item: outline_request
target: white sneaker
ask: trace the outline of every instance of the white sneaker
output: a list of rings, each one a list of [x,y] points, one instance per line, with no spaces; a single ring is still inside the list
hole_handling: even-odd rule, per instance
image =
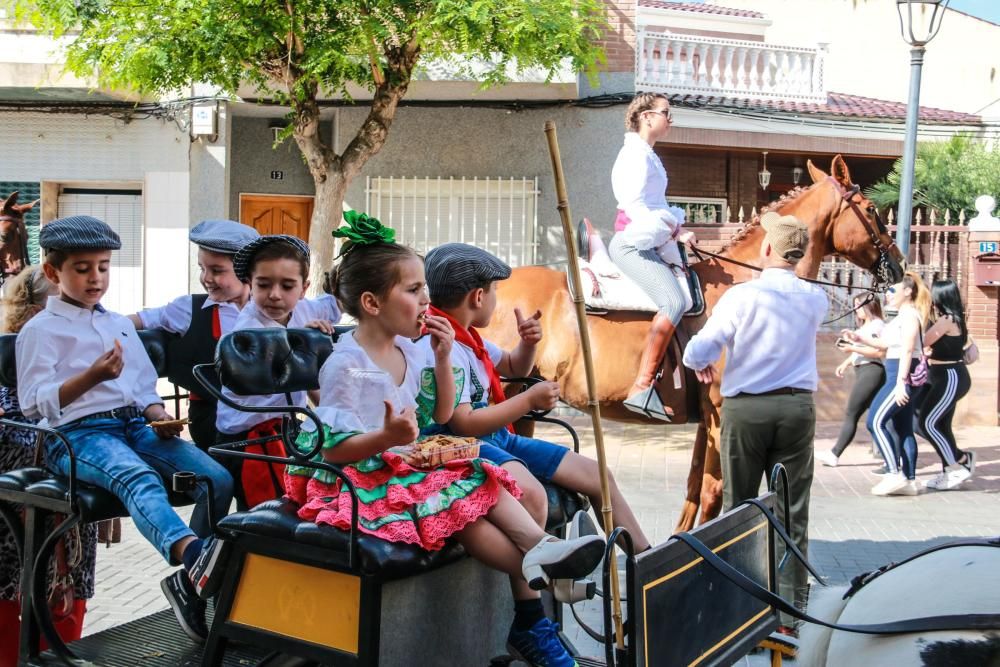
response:
[[[966,451],[967,461],[963,466],[969,470],[970,477],[974,475],[975,471],[976,461],[976,455],[974,451],[968,450],[970,451]]]
[[[926,482],[925,485],[927,489],[938,490],[942,489],[947,478],[947,472],[942,471]]]
[[[890,491],[887,495],[910,496],[914,496],[919,495],[920,489],[915,480],[906,480],[906,483],[902,486],[894,491]]]
[[[571,540],[562,540],[548,535],[526,553],[522,562],[522,572],[531,589],[540,590],[546,588],[552,579],[578,579],[589,575],[597,566],[603,557],[605,546],[604,540],[599,535],[590,535]]]
[[[945,471],[927,483],[928,488],[940,490],[951,490],[957,488],[964,482],[971,478],[972,474],[966,466],[959,464],[948,466]],[[934,486],[930,485],[935,482]]]
[[[900,472],[888,473],[884,475],[882,480],[872,488],[871,493],[877,496],[886,496],[894,493],[906,486],[908,481],[904,474]]]
[[[815,459],[825,466],[832,467],[838,467],[838,457],[830,450],[819,450],[821,451],[816,451],[814,455]]]

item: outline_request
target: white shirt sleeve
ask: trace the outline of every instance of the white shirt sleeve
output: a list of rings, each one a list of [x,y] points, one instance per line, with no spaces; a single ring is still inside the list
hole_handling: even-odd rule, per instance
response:
[[[138,407],[143,410],[154,404],[163,405],[164,401],[157,392],[157,383],[158,377],[155,369],[130,320],[122,318],[123,322],[118,323],[123,327],[129,327],[125,331],[129,333],[125,359],[125,364],[134,364],[138,370],[135,387],[135,400]]]
[[[702,370],[719,359],[726,346],[732,343],[739,323],[741,310],[745,305],[739,303],[737,294],[740,290],[730,290],[721,297],[705,325],[687,344],[683,357],[684,365],[694,370]]]
[[[495,366],[499,364],[502,361],[504,350],[495,344],[487,340],[484,340],[484,346],[490,359]]]
[[[18,398],[22,412],[26,417],[37,419],[58,420],[62,410],[59,399],[59,390],[65,381],[51,380],[55,375],[56,364],[60,356],[56,347],[43,331],[32,328],[25,328],[17,337],[15,347],[18,384]]]
[[[175,299],[164,306],[140,310],[138,315],[145,329],[161,329],[169,332],[183,335],[189,328],[192,317],[192,295],[185,295]]]
[[[341,313],[335,298],[331,295],[326,294],[313,299],[304,299],[295,308],[304,307],[307,321],[318,320],[328,320],[334,323],[338,323],[341,317]]]

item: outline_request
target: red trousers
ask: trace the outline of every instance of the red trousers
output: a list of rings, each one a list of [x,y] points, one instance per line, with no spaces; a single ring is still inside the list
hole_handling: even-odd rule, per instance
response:
[[[19,603],[14,601],[0,600],[0,667],[16,667],[18,655],[18,646],[20,627],[19,612],[20,608]],[[79,639],[81,635],[86,608],[87,600],[77,599],[74,603],[72,612],[64,618],[55,621],[55,626],[59,636],[67,643]],[[43,639],[41,645],[42,652],[48,648]]]

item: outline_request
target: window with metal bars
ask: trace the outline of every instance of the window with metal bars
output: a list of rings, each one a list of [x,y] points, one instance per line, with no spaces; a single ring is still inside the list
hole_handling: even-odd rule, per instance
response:
[[[486,249],[512,266],[535,264],[537,247],[537,214],[538,186],[536,178],[508,177],[469,178],[463,177],[369,177],[367,181],[367,213],[397,231],[397,240],[423,253],[438,245],[449,242],[464,242]]]

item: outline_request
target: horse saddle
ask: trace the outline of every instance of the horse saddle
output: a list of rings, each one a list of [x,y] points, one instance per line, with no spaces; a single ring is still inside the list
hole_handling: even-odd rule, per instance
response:
[[[643,289],[626,276],[613,262],[599,233],[586,218],[578,226],[581,284],[587,309],[592,312],[624,311],[657,312],[658,308]],[[692,302],[691,308],[685,313],[685,317],[699,316],[704,312],[705,306],[699,278],[695,272],[685,270],[677,277],[684,280]],[[685,268],[687,264],[686,252],[682,244],[679,248]]]

